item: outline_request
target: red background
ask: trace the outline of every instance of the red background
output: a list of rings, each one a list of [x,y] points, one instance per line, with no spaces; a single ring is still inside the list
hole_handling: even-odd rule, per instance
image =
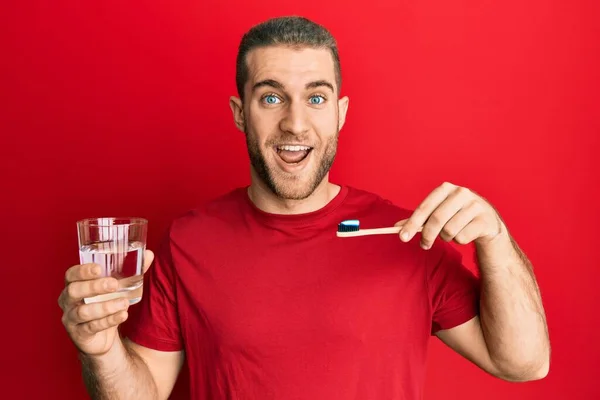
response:
[[[339,42],[344,79],[343,94],[351,97],[349,112],[332,175],[332,179],[377,192],[404,206],[413,207],[444,179],[473,189],[492,201],[535,266],[547,311],[553,349],[550,375],[543,381],[515,385],[489,377],[433,339],[426,399],[600,399],[597,379],[600,345],[598,338],[598,268],[597,247],[599,212],[597,160],[599,147],[599,7],[596,1],[514,1],[494,2],[402,1],[355,3],[336,1],[297,5],[263,2],[202,0],[194,2],[139,4],[135,2],[17,2],[3,6],[1,80],[2,166],[3,296],[2,399],[85,399],[76,354],[63,329],[57,301],[66,268],[78,262],[75,221],[86,216],[123,215],[143,216],[150,220],[150,245],[153,249],[171,217],[249,180],[243,135],[234,128],[227,97],[235,93],[234,64],[239,37],[253,24],[276,15],[302,14],[328,26]]]

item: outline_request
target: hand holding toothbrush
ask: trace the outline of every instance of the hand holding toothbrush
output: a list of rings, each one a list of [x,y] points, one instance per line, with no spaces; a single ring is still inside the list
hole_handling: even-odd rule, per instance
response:
[[[411,240],[417,232],[421,232],[421,247],[426,250],[430,248],[437,236],[446,241],[454,241],[459,244],[466,244],[474,241],[479,244],[486,244],[490,242],[506,229],[500,217],[493,207],[484,199],[469,189],[446,182],[434,190],[422,201],[409,218],[398,222],[392,227],[359,230],[359,220],[348,220],[341,223],[338,228],[337,237],[347,237],[378,234],[399,234],[402,241],[407,242]]]
[[[398,222],[394,225],[400,228],[399,234],[402,241],[407,242],[413,238],[417,231],[421,230],[421,247],[426,250],[430,248],[437,236],[446,241],[454,241],[459,244],[465,244],[473,242],[486,245],[506,229],[500,217],[491,204],[474,192],[464,187],[445,182],[434,190],[422,201],[409,218]]]

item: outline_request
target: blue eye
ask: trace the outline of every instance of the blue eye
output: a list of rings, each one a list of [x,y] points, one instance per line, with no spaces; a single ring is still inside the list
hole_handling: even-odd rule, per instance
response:
[[[321,96],[314,96],[310,98],[310,104],[317,105],[323,104],[322,103],[326,100]]]
[[[276,104],[276,103],[278,100],[279,99],[275,96],[273,95],[269,95],[265,97],[265,100],[267,104]]]

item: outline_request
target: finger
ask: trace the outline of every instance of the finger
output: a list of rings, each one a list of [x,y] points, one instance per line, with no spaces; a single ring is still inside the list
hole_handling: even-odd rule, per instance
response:
[[[421,239],[421,247],[424,249],[429,249],[433,244],[435,240],[442,232],[445,226],[465,205],[465,200],[460,190],[455,190],[435,209],[428,219],[423,228]]]
[[[144,262],[143,273],[144,273],[148,270],[152,263],[154,259],[154,253],[150,250],[145,250],[144,255]]]
[[[102,319],[116,313],[127,309],[129,305],[129,300],[122,298],[96,303],[88,304],[82,304],[72,308],[67,314],[66,321],[67,324],[79,324],[89,322],[95,320]]]
[[[128,311],[121,311],[114,314],[108,316],[104,318],[91,321],[82,324],[77,326],[77,329],[82,333],[88,335],[93,335],[107,329],[117,326],[127,320],[128,316]]]
[[[445,225],[440,233],[440,237],[444,240],[448,242],[454,240],[458,233],[462,230],[478,216],[480,207],[474,202],[464,207],[451,218]]]
[[[74,303],[79,302],[86,297],[90,297],[102,294],[114,292],[118,287],[118,281],[112,277],[107,277],[98,279],[83,281],[72,282],[67,285],[63,291],[64,295],[63,302],[64,305],[68,305]]]
[[[481,233],[485,226],[485,222],[480,218],[476,217],[459,232],[454,236],[454,241],[459,244],[466,244],[470,243],[479,237]]]
[[[102,276],[102,266],[97,264],[89,263],[85,264],[76,265],[68,269],[65,274],[65,285],[71,282],[89,280],[98,278]]]
[[[414,237],[420,227],[422,227],[433,212],[448,196],[457,186],[448,183],[444,183],[435,189],[420,203],[411,216],[403,226],[401,234],[401,240],[408,241]]]

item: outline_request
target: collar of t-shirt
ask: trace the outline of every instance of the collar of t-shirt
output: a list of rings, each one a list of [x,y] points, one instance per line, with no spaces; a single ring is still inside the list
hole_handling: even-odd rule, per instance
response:
[[[266,212],[258,208],[250,199],[246,190],[241,190],[240,194],[243,198],[246,213],[250,213],[254,220],[262,224],[278,229],[303,228],[314,228],[321,229],[327,227],[331,227],[336,230],[339,222],[338,217],[336,212],[345,201],[349,191],[348,186],[341,186],[340,190],[334,198],[322,208],[311,212],[299,214],[277,214]]]

